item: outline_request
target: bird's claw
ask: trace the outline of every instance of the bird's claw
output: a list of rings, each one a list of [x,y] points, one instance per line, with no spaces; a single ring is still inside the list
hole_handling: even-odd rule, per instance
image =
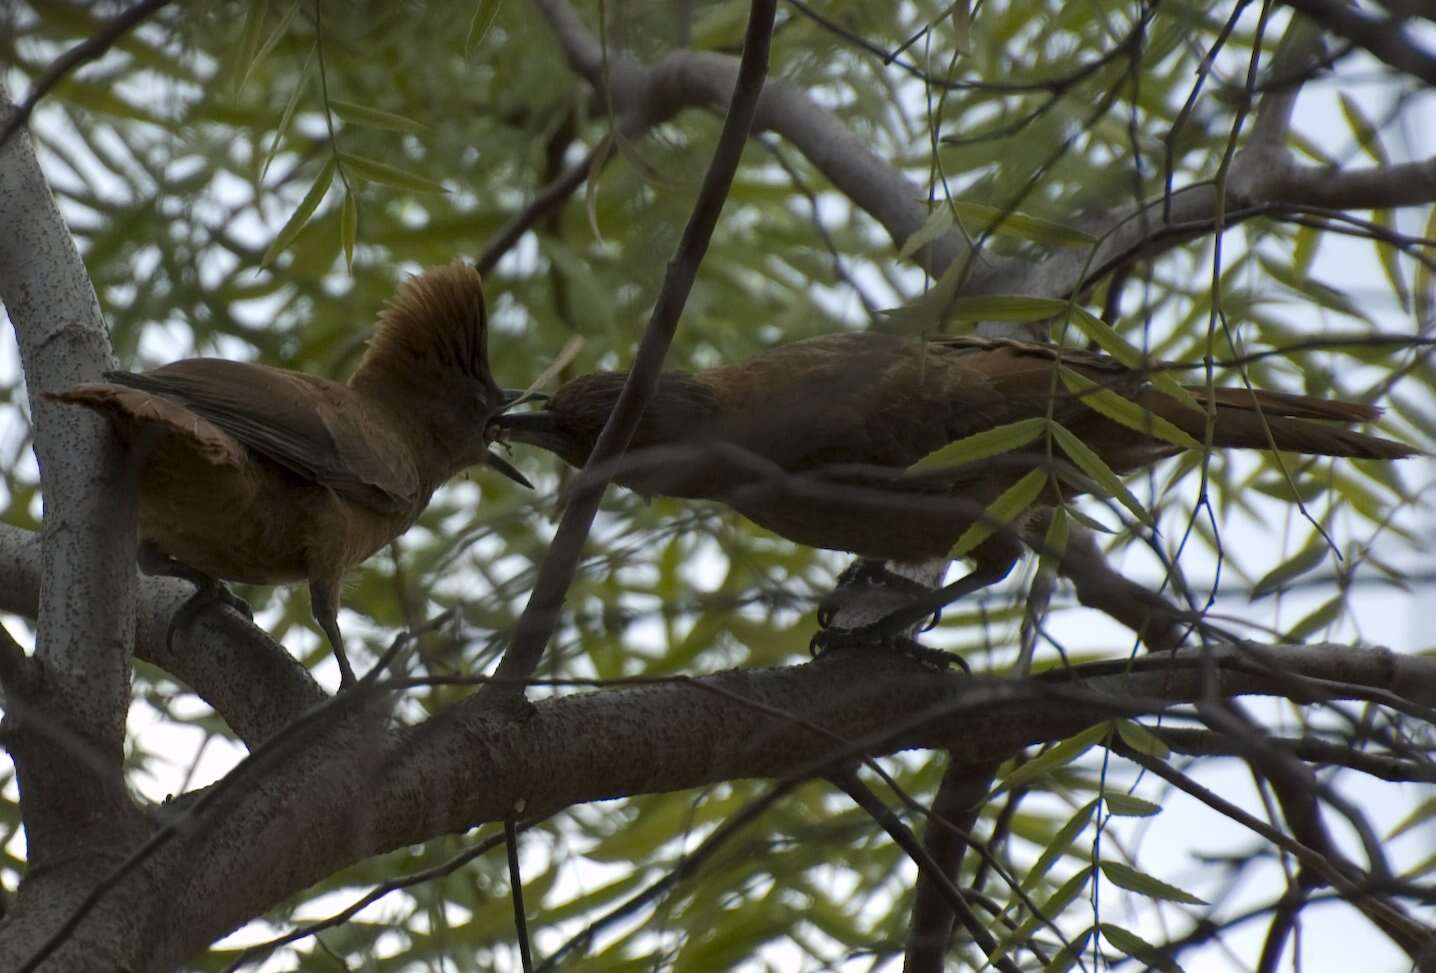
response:
[[[253,622],[253,610],[247,601],[232,592],[221,582],[214,580],[210,582],[198,584],[195,591],[176,611],[172,617],[166,632],[166,645],[167,651],[173,652],[173,644],[176,632],[188,627],[192,624],[200,611],[209,606],[217,604],[227,606],[245,617],[249,621]]]
[[[955,666],[970,675],[971,671],[966,661],[959,655],[927,646],[908,636],[884,632],[878,624],[849,629],[841,628],[823,628],[814,634],[809,644],[810,654],[815,658],[832,651],[856,648],[876,649],[900,652],[931,668],[945,672]]]

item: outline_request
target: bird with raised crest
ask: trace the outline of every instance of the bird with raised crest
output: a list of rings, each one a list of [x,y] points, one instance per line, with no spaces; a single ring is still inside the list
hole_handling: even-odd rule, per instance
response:
[[[355,682],[337,620],[342,576],[412,526],[439,486],[469,465],[485,464],[527,487],[527,479],[489,449],[489,421],[516,397],[495,383],[487,359],[487,318],[480,274],[466,263],[456,262],[407,279],[382,311],[362,360],[347,383],[278,367],[212,358],[184,359],[147,372],[107,371],[105,380],[46,393],[50,399],[82,405],[109,417],[138,467],[140,563],[145,572],[188,579],[199,588],[171,623],[170,635],[204,604],[220,600],[249,611],[220,581],[275,585],[307,580],[314,618],[332,645],[345,687]]]

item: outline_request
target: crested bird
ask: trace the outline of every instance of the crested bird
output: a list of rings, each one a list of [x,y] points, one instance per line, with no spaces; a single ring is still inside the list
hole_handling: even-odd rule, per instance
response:
[[[892,634],[948,602],[1005,578],[1027,546],[1039,548],[1051,510],[1067,498],[1101,489],[1043,435],[1018,448],[977,462],[920,473],[907,468],[949,443],[1020,420],[1046,418],[1064,426],[1117,474],[1130,473],[1183,450],[1168,438],[1113,421],[1088,397],[1111,391],[1185,435],[1203,442],[1212,412],[1211,445],[1220,448],[1275,449],[1311,455],[1390,460],[1422,452],[1407,445],[1341,427],[1375,419],[1381,410],[1365,404],[1243,388],[1187,387],[1187,403],[1154,387],[1149,373],[1127,367],[1112,356],[1017,340],[961,336],[903,337],[869,331],[817,336],[768,349],[738,363],[691,373],[665,371],[613,479],[641,494],[719,500],[754,522],[799,544],[854,553],[866,559],[907,561],[946,558],[966,529],[986,521],[991,535],[968,553],[973,571],[932,597],[877,624],[870,634]],[[500,437],[550,450],[574,467],[583,466],[626,378],[624,373],[604,371],[578,377],[563,385],[540,411],[496,416]],[[1050,474],[1035,502],[1006,529],[993,529],[987,507],[1031,471],[1045,468]]]
[[[139,564],[146,573],[180,577],[196,584],[197,592],[175,616],[170,632],[206,603],[219,600],[249,611],[220,581],[260,584],[308,583],[313,616],[332,646],[345,687],[356,682],[337,621],[342,576],[413,525],[437,487],[470,465],[485,464],[527,487],[527,479],[489,448],[488,421],[515,397],[495,384],[487,360],[487,318],[480,274],[468,264],[456,262],[407,279],[381,312],[360,363],[347,383],[278,367],[212,358],[185,359],[145,372],[106,371],[103,381],[46,393],[52,399],[84,406],[109,417],[139,470]]]

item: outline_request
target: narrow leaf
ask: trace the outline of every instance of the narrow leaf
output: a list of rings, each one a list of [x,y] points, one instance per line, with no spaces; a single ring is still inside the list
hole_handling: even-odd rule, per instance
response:
[[[1357,142],[1371,159],[1378,164],[1385,165],[1389,164],[1389,157],[1381,142],[1377,127],[1364,113],[1355,99],[1346,93],[1341,91],[1339,98],[1342,111]]]
[[[1157,437],[1185,449],[1202,449],[1201,443],[1171,423],[1106,388],[1102,388],[1081,374],[1065,366],[1060,368],[1060,376],[1069,390],[1080,395],[1082,403],[1089,408],[1122,425],[1144,434]]]
[[[1004,779],[998,788],[998,792],[1015,789],[1075,760],[1096,744],[1106,739],[1112,731],[1111,722],[1103,721],[1065,740],[1017,768]]]
[[[279,24],[258,50],[247,70],[240,84],[247,83],[255,67],[262,62],[272,51],[285,34],[301,6],[302,0],[294,0],[282,17]]]
[[[267,267],[293,242],[315,211],[330,187],[336,167],[334,157],[331,155],[296,210],[280,230],[261,258],[261,267]]]
[[[428,131],[428,127],[413,119],[352,102],[332,98],[329,103],[335,114],[347,123],[383,130],[414,133],[423,133]]]
[[[1049,422],[1044,418],[1038,417],[1006,424],[968,436],[950,443],[923,457],[905,471],[905,475],[957,466],[1021,448],[1039,437]]]
[[[1098,930],[1112,945],[1131,958],[1136,959],[1147,969],[1156,969],[1178,973],[1183,969],[1176,962],[1150,943],[1123,927],[1107,922],[1098,923]]]
[[[357,237],[358,208],[356,199],[352,189],[346,189],[343,205],[341,210],[340,229],[341,240],[346,262],[346,269],[352,270],[354,249]]]
[[[1208,904],[1205,901],[1183,890],[1120,862],[1112,861],[1103,861],[1100,867],[1104,877],[1119,887],[1152,898],[1196,906]]]
[[[1021,322],[1045,320],[1064,313],[1070,305],[1065,300],[1017,295],[984,295],[960,298],[953,302],[950,317],[954,320],[976,320]]]
[[[339,157],[352,173],[370,181],[398,189],[426,193],[444,194],[449,191],[440,184],[392,165],[363,157],[341,152]]]
[[[979,545],[1003,525],[1009,524],[1036,501],[1048,481],[1047,470],[1037,469],[1029,472],[1005,491],[985,509],[985,516],[967,528],[954,545],[950,552],[952,558],[961,557]]]
[[[1149,525],[1153,523],[1151,515],[1100,456],[1066,428],[1057,423],[1052,424],[1052,434],[1062,449],[1084,473],[1094,481],[1105,494],[1118,500],[1140,521]]]
[[[1090,245],[1096,242],[1096,238],[1078,229],[1018,211],[1007,211],[997,207],[965,200],[954,200],[951,205],[958,217],[966,225],[977,227],[991,227],[1000,217],[1002,221],[995,232],[998,236],[1015,237],[1044,245],[1073,247]]]
[[[231,75],[233,93],[237,94],[255,64],[262,29],[268,6],[268,0],[250,0],[249,7],[235,52]]]
[[[1083,333],[1107,353],[1129,368],[1138,371],[1144,371],[1150,366],[1146,354],[1122,337],[1113,327],[1082,308],[1074,306],[1072,310],[1072,320]],[[1203,408],[1191,394],[1168,372],[1159,368],[1148,375],[1148,380],[1158,389],[1194,411],[1203,412]]]
[[[1110,813],[1116,816],[1127,817],[1147,817],[1155,815],[1162,810],[1161,806],[1149,801],[1130,795],[1122,793],[1104,793],[1103,801]]]
[[[1249,598],[1254,601],[1284,589],[1289,583],[1322,565],[1331,553],[1328,544],[1318,535],[1313,537],[1302,550],[1274,568],[1257,581]]]
[[[898,255],[898,260],[908,260],[920,249],[945,234],[953,225],[952,209],[945,205],[938,205],[933,210],[921,228],[909,236],[900,249]]]
[[[1132,750],[1163,761],[1169,756],[1170,750],[1164,741],[1138,722],[1127,719],[1114,721],[1119,736]]]
[[[1037,886],[1061,857],[1065,855],[1080,834],[1084,831],[1096,812],[1098,802],[1094,799],[1078,809],[1049,842],[1037,861],[1026,873],[1021,880],[1021,887],[1029,891]]]
[[[472,56],[472,51],[482,43],[493,23],[501,6],[502,0],[480,0],[476,8],[466,36],[464,51],[464,55],[466,59]]]
[[[312,45],[274,132],[271,144],[261,169],[260,182],[262,183],[293,118],[304,91],[314,70],[316,45]]]

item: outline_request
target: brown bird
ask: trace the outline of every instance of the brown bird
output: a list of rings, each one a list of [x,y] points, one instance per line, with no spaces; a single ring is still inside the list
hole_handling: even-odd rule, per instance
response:
[[[1108,356],[1013,340],[942,336],[907,338],[868,331],[818,336],[767,350],[731,366],[663,375],[614,479],[643,494],[720,500],[761,526],[800,544],[849,552],[873,559],[910,561],[946,557],[965,530],[985,519],[984,509],[1031,470],[1050,470],[1043,492],[1024,515],[968,553],[975,569],[942,593],[949,601],[1003,579],[1023,552],[1022,541],[1040,548],[1047,511],[1066,498],[1096,490],[1095,485],[1044,435],[1013,451],[930,473],[905,473],[908,467],[947,444],[1019,420],[1049,417],[1072,432],[1118,474],[1133,471],[1183,451],[1171,442],[1120,424],[1085,404],[1093,389],[1070,390],[1062,374],[1075,373],[1097,390],[1112,391],[1202,442],[1207,414],[1151,386],[1147,375]],[[1380,410],[1363,404],[1273,392],[1195,386],[1186,390],[1197,403],[1214,407],[1213,446],[1390,460],[1421,452],[1409,446],[1328,424],[1372,421]],[[553,451],[573,467],[584,464],[627,376],[601,371],[565,383],[540,412],[502,414],[493,421],[502,436]],[[916,623],[937,604],[897,619],[883,631]]]
[[[473,267],[457,262],[406,280],[381,313],[365,354],[348,383],[266,365],[205,358],[181,360],[145,373],[106,372],[106,382],[79,385],[47,395],[107,414],[139,465],[140,564],[147,573],[183,577],[200,587],[170,628],[208,600],[238,602],[217,579],[262,585],[308,581],[314,617],[333,647],[345,687],[355,681],[337,622],[341,577],[413,524],[438,486],[466,467],[483,462],[527,487],[527,480],[488,448],[487,422],[514,397],[500,388],[490,374],[487,357],[487,320],[480,275]]]

